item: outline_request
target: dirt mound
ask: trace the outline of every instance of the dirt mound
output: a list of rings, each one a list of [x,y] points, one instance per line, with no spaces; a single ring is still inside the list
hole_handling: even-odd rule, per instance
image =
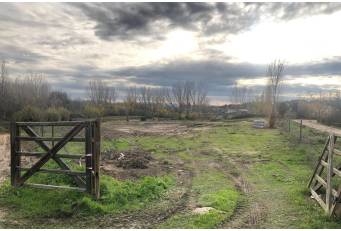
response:
[[[145,152],[141,150],[132,150],[123,152],[119,152],[114,150],[110,150],[102,153],[102,160],[111,160],[116,167],[121,167],[125,169],[143,169],[148,168],[148,166],[149,162],[153,159],[150,153]]]

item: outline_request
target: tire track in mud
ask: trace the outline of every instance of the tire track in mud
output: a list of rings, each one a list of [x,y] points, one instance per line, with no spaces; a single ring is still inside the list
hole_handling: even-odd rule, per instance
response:
[[[228,164],[224,166],[226,174],[232,179],[235,184],[235,187],[242,193],[242,198],[232,216],[223,222],[218,228],[239,228],[258,228],[266,217],[267,209],[265,206],[262,206],[262,203],[258,201],[255,195],[255,190],[253,186],[249,183],[243,175],[243,172],[249,168],[246,164],[239,164],[231,158],[228,158]],[[230,169],[234,169],[232,174]]]

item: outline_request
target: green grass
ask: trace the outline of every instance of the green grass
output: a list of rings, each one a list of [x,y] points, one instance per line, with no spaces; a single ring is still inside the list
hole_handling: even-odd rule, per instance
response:
[[[105,151],[108,150],[114,149],[118,151],[122,151],[126,150],[130,148],[130,143],[128,139],[119,138],[119,139],[108,140],[104,140],[101,145],[101,150]]]
[[[175,215],[159,226],[161,228],[214,228],[225,220],[228,220],[233,214],[241,197],[239,192],[234,187],[227,177],[222,173],[212,168],[207,169],[207,170],[200,172],[194,177],[192,190],[194,195],[197,195],[193,199],[198,207],[211,207],[214,209],[204,214],[193,214],[191,210],[184,213]]]
[[[194,214],[192,214],[176,215],[170,219],[160,226],[160,228],[170,228],[177,229],[175,228],[188,229],[196,229],[200,228],[207,229],[214,227],[218,224],[223,220],[225,219],[225,213],[221,211],[216,210],[212,210],[207,213],[198,215]]]
[[[78,215],[87,216],[91,215],[112,214],[142,208],[151,201],[160,199],[165,192],[175,183],[172,177],[145,177],[137,181],[119,181],[106,176],[101,176],[101,199],[95,200],[83,193],[66,190],[47,190],[24,187],[16,189],[12,187],[7,183],[0,188],[0,205],[10,208],[13,213],[20,217],[32,218],[47,217],[58,217]]]
[[[184,164],[179,168],[192,171],[193,175],[188,202],[192,207],[178,211],[168,219],[154,227],[163,228],[208,228],[225,227],[220,225],[230,220],[240,203],[256,203],[261,206],[263,216],[261,222],[252,226],[254,228],[341,228],[341,220],[327,218],[322,209],[315,201],[311,199],[307,188],[307,184],[316,161],[325,142],[326,136],[311,129],[304,130],[303,137],[311,137],[312,144],[305,141],[299,142],[278,129],[253,129],[250,122],[240,121],[221,123],[209,130],[201,131],[185,135],[167,136],[152,136],[130,137],[102,141],[102,150],[110,149],[125,150],[133,148],[141,148],[152,153],[154,158],[167,161],[176,169],[180,159]],[[165,177],[149,177],[134,181],[119,181],[103,176],[101,185],[102,191],[101,200],[95,201],[83,194],[61,190],[51,191],[25,188],[13,189],[7,185],[1,187],[0,200],[0,205],[10,208],[11,213],[26,217],[46,216],[50,217],[71,216],[83,216],[111,214],[134,211],[144,208],[154,202],[160,201],[164,202],[163,197],[170,187],[176,191],[178,186],[173,178]],[[230,176],[241,176],[250,185],[251,191],[248,196],[237,190]],[[51,182],[57,184],[74,183],[63,178],[40,174],[31,179],[42,183]],[[195,214],[190,210],[194,207],[210,207],[215,208],[208,213],[200,215]],[[82,148],[75,145],[68,148],[74,152],[78,151]],[[61,198],[69,198],[64,202],[60,204]],[[292,126],[293,131],[298,131],[296,127]],[[211,165],[212,163],[220,166]]]

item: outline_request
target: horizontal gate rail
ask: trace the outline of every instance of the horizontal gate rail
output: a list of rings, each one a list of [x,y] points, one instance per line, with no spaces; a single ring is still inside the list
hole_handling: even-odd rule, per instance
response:
[[[29,183],[25,183],[24,186],[35,187],[33,188],[49,189],[59,189],[74,190],[84,192],[86,192],[86,189],[84,188],[73,187],[63,186],[49,185],[39,184]]]
[[[50,188],[54,189],[59,188],[73,189],[81,191],[85,191],[99,199],[99,172],[100,150],[100,120],[87,120],[85,121],[42,122],[11,122],[11,184],[17,188],[24,185],[41,188]],[[61,186],[26,183],[27,180],[35,174],[40,173],[64,174],[73,178],[78,187]],[[70,142],[83,142],[85,150],[83,154],[77,153],[58,153]],[[85,160],[85,171],[73,171],[68,164],[62,159],[72,159]],[[43,151],[29,151],[21,149],[22,142],[32,141],[36,143]],[[21,167],[21,158],[26,156],[33,157],[39,159],[30,167]],[[55,127],[68,127],[69,131],[62,137],[55,137]],[[49,160],[53,160],[61,169],[56,169],[42,168]],[[50,127],[51,134],[44,134],[45,127]],[[34,130],[40,127],[40,134]],[[26,135],[20,134],[24,132]]]
[[[64,139],[64,137],[33,137],[23,136],[19,136],[15,138],[18,140],[27,141],[60,141]],[[74,137],[69,140],[69,142],[85,142],[85,138],[78,137]]]
[[[52,173],[60,174],[75,175],[81,175],[79,176],[85,175],[85,172],[77,171],[64,170],[58,169],[44,169],[40,168],[41,169],[37,170],[37,172]],[[24,167],[20,168],[20,170],[25,171],[27,171],[31,168],[22,168]]]
[[[85,154],[63,154],[59,153],[54,156],[61,158],[74,159],[80,159],[85,158]],[[48,153],[44,152],[17,152],[18,155],[22,156],[26,156],[39,157],[44,155]]]

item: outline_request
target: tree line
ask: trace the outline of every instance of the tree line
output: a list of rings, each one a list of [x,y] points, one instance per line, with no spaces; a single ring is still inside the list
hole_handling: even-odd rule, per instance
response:
[[[119,89],[115,87],[111,87],[102,80],[90,80],[88,84],[87,95],[86,99],[82,100],[71,100],[66,92],[53,90],[52,86],[47,82],[42,74],[31,73],[26,75],[22,78],[10,79],[7,64],[4,60],[1,64],[0,77],[0,120],[52,121],[59,120],[68,120],[72,117],[90,117],[113,116],[125,116],[128,121],[131,116],[140,116],[144,118],[157,118],[164,117],[180,119],[184,118],[189,119],[199,117],[208,105],[207,89],[203,83],[191,81],[184,81],[178,82],[170,87],[132,87],[125,89]]]
[[[122,98],[122,102],[116,102],[119,96],[119,89],[107,86],[102,80],[93,80],[89,82],[88,94],[90,102],[89,107],[97,108],[98,114],[111,104],[111,107],[115,106],[119,116],[122,115],[122,111],[118,110],[123,107],[127,121],[131,115],[138,115],[144,118],[174,117],[180,119],[184,118],[188,119],[201,116],[200,115],[208,105],[207,88],[202,83],[191,81],[180,81],[170,87],[130,87],[125,89],[126,93]]]

